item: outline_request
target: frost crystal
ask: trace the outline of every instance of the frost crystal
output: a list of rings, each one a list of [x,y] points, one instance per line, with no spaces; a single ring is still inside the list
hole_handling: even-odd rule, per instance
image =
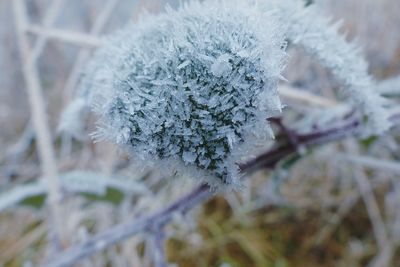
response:
[[[347,96],[359,109],[365,117],[366,122],[363,133],[366,136],[376,134],[381,134],[388,130],[391,126],[389,119],[389,114],[385,108],[387,102],[376,90],[377,84],[368,73],[368,66],[360,52],[361,49],[354,43],[348,43],[342,35],[338,34],[338,30],[341,24],[337,23],[332,26],[327,18],[319,15],[320,11],[316,7],[312,5],[305,9],[300,1],[284,0],[278,1],[272,1],[278,9],[280,20],[285,21],[286,33],[287,38],[295,44],[301,45],[305,50],[319,60],[320,63],[331,71],[338,81],[342,83],[343,89]]]
[[[342,84],[350,99],[365,117],[365,134],[380,134],[390,127],[384,99],[374,89],[375,83],[367,72],[367,64],[358,53],[359,49],[337,33],[337,26],[331,26],[328,20],[320,16],[314,7],[304,8],[302,1],[284,0],[243,1],[235,0],[206,0],[201,2],[194,0],[176,10],[169,9],[159,16],[148,16],[136,25],[129,25],[119,32],[108,38],[92,60],[81,95],[99,116],[100,126],[96,135],[113,141],[130,151],[134,159],[143,166],[154,165],[169,171],[176,170],[182,174],[187,174],[216,187],[222,185],[239,186],[237,163],[253,155],[266,144],[266,140],[273,135],[266,119],[281,111],[277,88],[285,58],[286,41],[303,46],[306,51],[316,57]],[[75,108],[69,113],[78,114],[81,109]]]
[[[281,106],[277,93],[277,86],[286,53],[281,49],[283,40],[274,17],[261,13],[256,5],[237,1],[209,1],[204,4],[194,1],[176,11],[169,9],[165,14],[147,17],[137,25],[130,25],[109,39],[103,48],[97,52],[88,76],[87,84],[92,87],[90,94],[95,104],[95,111],[100,116],[101,126],[97,135],[111,140],[128,149],[136,161],[142,164],[161,164],[165,168],[189,174],[216,187],[223,184],[239,185],[237,162],[245,157],[251,156],[255,149],[265,144],[271,133],[266,119],[280,111]]]

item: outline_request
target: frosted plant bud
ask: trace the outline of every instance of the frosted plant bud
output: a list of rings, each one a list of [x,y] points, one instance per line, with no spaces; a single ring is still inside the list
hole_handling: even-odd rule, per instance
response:
[[[148,16],[135,25],[130,25],[108,39],[93,59],[86,83],[90,88],[90,101],[100,120],[98,136],[108,139],[129,150],[134,160],[142,166],[155,165],[160,168],[191,176],[216,188],[234,188],[240,186],[237,163],[261,150],[271,136],[271,130],[266,119],[278,113],[282,108],[277,92],[277,84],[283,68],[285,53],[281,48],[284,41],[274,16],[265,11],[261,14],[256,4],[230,0],[226,1],[206,1],[202,3],[194,1],[175,10],[168,9],[165,13],[155,16]]]

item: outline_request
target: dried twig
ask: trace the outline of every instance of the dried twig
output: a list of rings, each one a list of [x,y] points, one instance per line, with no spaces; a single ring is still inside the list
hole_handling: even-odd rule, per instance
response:
[[[372,223],[374,232],[379,246],[380,246],[382,250],[389,239],[387,233],[386,228],[381,215],[379,211],[379,208],[373,193],[372,187],[362,167],[356,165],[353,169],[355,177],[355,181],[356,181],[365,204]],[[358,146],[351,141],[348,141],[346,144],[348,149],[353,153],[358,153]]]
[[[365,156],[355,155],[344,154],[338,153],[337,158],[341,161],[345,161],[354,163],[358,165],[373,169],[382,170],[386,172],[391,172],[395,173],[400,174],[400,163],[395,161],[386,160],[384,159]]]
[[[58,15],[65,0],[53,0],[47,12],[46,13],[43,23],[43,27],[49,27],[54,23],[57,18]],[[47,42],[48,37],[46,36],[39,36],[39,37],[36,41],[31,53],[31,61],[34,62],[37,60],[44,48]]]
[[[159,229],[156,229],[152,237],[152,243],[153,255],[154,263],[155,267],[167,267],[164,248],[165,236],[165,235],[162,228],[157,228]]]
[[[375,237],[380,250],[380,252],[378,255],[379,260],[375,261],[371,266],[378,267],[383,267],[388,266],[392,258],[394,253],[391,240],[388,235],[386,227],[383,219],[380,213],[378,205],[374,195],[372,187],[365,173],[364,169],[360,166],[355,166],[353,170],[356,182],[367,210],[372,226]],[[347,150],[353,153],[359,153],[358,146],[354,142],[349,140],[346,144]]]
[[[338,102],[335,101],[330,99],[319,96],[316,95],[304,90],[300,90],[289,86],[284,85],[280,85],[282,86],[279,86],[279,93],[282,97],[290,100],[294,100],[299,101],[303,103],[310,104],[321,107],[334,107],[338,105]]]
[[[27,91],[29,98],[32,116],[32,121],[36,132],[43,172],[44,174],[44,183],[46,184],[49,194],[49,204],[51,211],[51,220],[55,228],[49,230],[55,230],[52,239],[58,248],[61,242],[62,232],[63,216],[59,204],[62,195],[60,184],[58,178],[58,174],[54,151],[52,145],[52,141],[50,132],[46,117],[45,103],[41,86],[37,69],[34,62],[30,61],[31,57],[28,40],[24,33],[27,23],[25,6],[21,0],[16,0],[12,2],[13,4],[14,16],[17,29],[17,35],[20,54],[23,62],[22,67],[23,72],[26,82]]]
[[[26,26],[25,31],[40,36],[45,36],[46,38],[50,38],[65,42],[88,47],[96,47],[101,44],[101,40],[93,35],[88,34],[69,31],[52,28],[46,28],[41,26],[35,25],[31,25],[27,27]]]

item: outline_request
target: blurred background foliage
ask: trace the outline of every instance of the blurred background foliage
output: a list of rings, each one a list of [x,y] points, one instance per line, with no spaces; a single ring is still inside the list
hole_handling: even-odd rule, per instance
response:
[[[347,158],[349,143],[355,145],[359,155],[368,154],[377,161],[387,160],[400,166],[399,131],[394,131],[391,135],[362,141],[348,140],[309,151],[305,157],[282,164],[274,171],[259,171],[246,181],[243,191],[218,196],[183,217],[178,216],[167,228],[166,254],[170,262],[180,266],[269,266],[274,267],[353,266],[400,266],[400,236],[391,244],[392,254],[379,265],[374,261],[383,256],[374,224],[376,220],[371,214],[368,199],[373,199],[381,215],[385,232],[390,236],[400,235],[400,171],[392,171],[367,164],[363,170],[372,191],[363,191],[354,175],[354,157]],[[37,66],[46,100],[48,117],[61,178],[68,191],[62,202],[63,219],[63,246],[67,247],[84,240],[91,234],[98,233],[111,226],[158,209],[190,190],[195,183],[186,177],[178,178],[164,177],[161,170],[139,170],[132,167],[126,155],[107,143],[93,143],[89,137],[84,141],[72,140],[58,134],[56,130],[61,113],[73,96],[90,50],[83,44],[46,36],[50,28],[73,33],[84,33],[96,36],[113,32],[131,19],[136,20],[146,10],[159,13],[167,3],[176,6],[178,1],[156,0],[107,0],[25,0],[31,26],[42,25],[44,34],[28,33],[31,48],[44,36],[45,44],[39,51]],[[50,212],[43,206],[45,192],[38,182],[41,172],[36,143],[21,65],[24,60],[18,52],[15,23],[12,10],[12,0],[0,0],[0,202],[16,195],[14,189],[33,190],[31,197],[20,198],[19,205],[0,209],[0,266],[36,266],[49,256],[46,222]],[[314,4],[318,5],[335,20],[343,19],[344,25],[342,29],[350,39],[357,37],[370,64],[370,72],[379,80],[400,74],[400,2],[396,0],[314,0]],[[285,75],[292,85],[330,99],[335,99],[335,84],[330,75],[300,49],[290,49],[291,60]],[[143,233],[76,264],[76,266],[152,266],[152,247],[147,234]],[[288,102],[288,114],[301,112],[310,108]],[[93,121],[89,121],[87,132],[94,130]],[[104,22],[97,21],[102,13]],[[109,14],[103,10],[108,4]],[[75,170],[85,170],[71,175]]]

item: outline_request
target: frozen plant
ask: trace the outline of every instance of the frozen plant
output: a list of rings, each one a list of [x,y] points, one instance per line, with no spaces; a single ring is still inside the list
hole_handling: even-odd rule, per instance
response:
[[[365,135],[382,133],[390,127],[384,107],[383,97],[373,91],[374,82],[367,72],[367,65],[362,58],[356,45],[347,43],[337,32],[337,26],[331,26],[328,20],[319,16],[314,7],[304,7],[302,1],[285,0],[243,1],[236,0],[206,1],[201,2],[194,0],[175,10],[168,8],[165,13],[155,16],[147,14],[139,23],[129,25],[104,41],[104,45],[98,50],[90,64],[80,95],[86,104],[80,107],[90,106],[99,117],[99,129],[95,136],[113,141],[130,152],[135,161],[141,166],[156,165],[164,170],[174,171],[191,176],[220,189],[222,184],[234,189],[240,186],[237,164],[253,156],[266,145],[268,139],[274,137],[266,119],[278,114],[282,110],[277,87],[286,59],[286,42],[302,46],[325,66],[342,82],[344,91],[363,116],[365,124]],[[75,106],[74,114],[81,116]]]
[[[284,39],[280,32],[279,22],[272,16],[260,11],[257,6],[239,2],[216,2],[204,4],[193,2],[175,11],[170,9],[163,15],[147,17],[137,25],[130,25],[109,39],[96,55],[88,73],[88,81],[90,100],[100,118],[101,125],[97,136],[111,140],[128,149],[140,165],[156,164],[164,169],[175,170],[206,181],[213,186],[224,184],[238,185],[238,170],[237,163],[265,144],[272,135],[266,119],[280,112],[281,106],[277,92],[277,86],[283,67],[285,56],[283,49]]]

